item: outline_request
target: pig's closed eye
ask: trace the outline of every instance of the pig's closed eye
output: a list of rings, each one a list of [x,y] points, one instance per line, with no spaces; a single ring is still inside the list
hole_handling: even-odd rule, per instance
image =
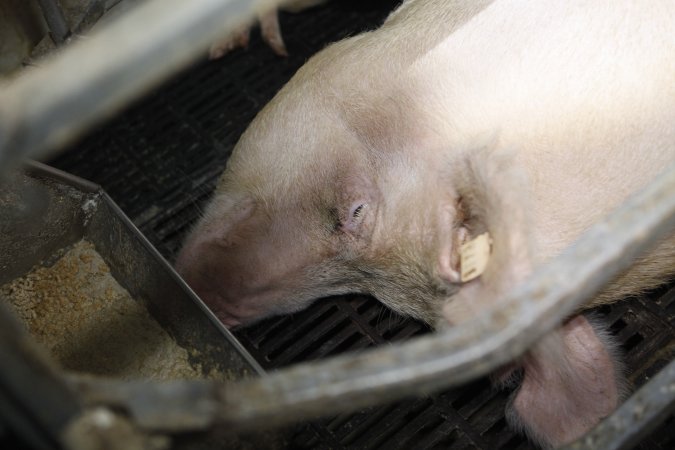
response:
[[[332,209],[330,214],[334,219],[334,231],[340,231],[352,234],[358,233],[367,213],[368,205],[367,203],[359,202],[354,202],[349,209],[340,214],[339,209]]]

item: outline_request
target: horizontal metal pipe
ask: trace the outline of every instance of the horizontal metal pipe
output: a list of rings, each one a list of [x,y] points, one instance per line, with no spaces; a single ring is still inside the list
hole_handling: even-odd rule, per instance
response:
[[[598,224],[589,229],[577,242],[502,299],[496,299],[495,309],[476,319],[431,336],[417,338],[407,343],[295,366],[257,379],[223,386],[218,390],[205,389],[201,405],[210,404],[209,410],[214,413],[213,421],[225,424],[232,429],[260,429],[324,415],[351,411],[369,405],[391,401],[415,394],[427,394],[486,374],[519,356],[597,292],[616,275],[630,266],[634,259],[675,229],[675,165]],[[138,411],[137,422],[153,426],[172,403],[167,390],[148,385],[142,389],[153,390],[153,414],[148,413],[148,402],[139,403],[136,395],[128,395],[129,389],[120,385],[119,389],[107,385],[106,390],[108,397],[122,396],[132,412]]]
[[[117,112],[124,106],[196,59],[211,43],[253,16],[256,7],[279,4],[279,0],[258,1],[254,0],[149,0],[88,36],[72,42],[39,66],[25,70],[9,83],[0,86],[0,176],[19,160],[28,156],[37,157],[67,144],[93,125]]]

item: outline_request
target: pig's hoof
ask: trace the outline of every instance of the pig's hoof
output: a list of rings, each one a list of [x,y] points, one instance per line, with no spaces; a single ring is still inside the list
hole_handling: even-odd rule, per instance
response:
[[[248,47],[250,30],[247,26],[246,28],[236,31],[226,38],[211,45],[209,52],[209,58],[212,60],[218,59],[224,56],[224,55],[237,48],[244,48]]]
[[[278,13],[276,9],[258,16],[262,38],[278,56],[289,56],[284,43],[278,19]],[[236,31],[226,38],[213,44],[210,49],[209,56],[212,60],[220,58],[231,51],[237,48],[245,48],[249,45],[250,27],[247,26]]]
[[[289,56],[282,36],[278,18],[278,13],[275,9],[274,11],[261,15],[259,18],[261,30],[262,38],[275,53],[280,56]]]

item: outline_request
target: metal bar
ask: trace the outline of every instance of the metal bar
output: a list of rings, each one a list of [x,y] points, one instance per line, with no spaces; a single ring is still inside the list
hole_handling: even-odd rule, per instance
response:
[[[74,26],[73,33],[76,34],[81,34],[87,30],[101,18],[106,11],[106,0],[90,0],[89,4],[82,17],[79,23]]]
[[[675,361],[672,361],[651,380],[643,386],[614,413],[584,437],[564,448],[566,450],[618,450],[631,449],[636,445],[672,413],[675,411]]]
[[[205,431],[213,426],[218,415],[217,393],[217,383],[205,380],[152,382],[148,381],[124,381],[100,379],[77,375],[69,376],[70,386],[80,394],[90,406],[96,405],[123,409],[130,414],[135,425],[146,430],[176,433],[184,432]]]
[[[278,4],[279,0],[150,0],[85,38],[74,41],[40,67],[31,68],[0,89],[0,176],[24,157],[45,155],[48,150],[54,150],[69,143],[91,126],[112,115],[133,100],[197,58],[211,43],[253,16],[255,8],[265,4],[266,8]]]
[[[59,370],[48,361],[40,352],[26,332],[4,306],[4,299],[0,298],[0,359],[2,366],[0,373],[0,397],[3,401],[0,407],[0,421],[11,426],[31,447],[48,449],[57,448],[64,427],[81,412],[79,399],[76,394],[60,375]]]
[[[64,43],[66,39],[70,36],[70,30],[61,8],[57,0],[38,0],[53,40],[56,45],[60,45]]]
[[[257,429],[285,424],[322,415],[352,411],[368,405],[390,401],[417,394],[426,394],[484,375],[519,356],[599,290],[616,275],[630,266],[634,259],[675,229],[675,165],[646,188],[632,197],[603,221],[590,229],[572,246],[495,304],[501,306],[476,319],[429,337],[421,337],[407,343],[369,351],[356,355],[345,355],[325,361],[298,365],[255,380],[222,386],[216,399],[210,391],[200,401],[211,405],[208,409],[201,403],[200,414],[209,409],[214,415],[213,420],[235,429]],[[121,385],[119,389],[107,386],[108,394],[124,397],[130,411],[143,415],[151,415],[154,422],[162,413],[163,404],[170,405],[170,399],[162,400],[162,391],[152,385],[145,388],[157,390],[151,412],[133,396],[127,395]],[[142,424],[144,417],[135,417]]]

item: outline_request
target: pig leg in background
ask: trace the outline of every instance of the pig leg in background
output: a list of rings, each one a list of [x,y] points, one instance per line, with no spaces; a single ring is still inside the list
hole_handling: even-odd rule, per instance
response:
[[[260,14],[258,18],[263,39],[274,52],[280,56],[287,56],[288,54],[282,37],[278,19],[278,14],[277,9]],[[250,26],[247,25],[238,29],[226,38],[211,45],[209,53],[210,59],[218,59],[236,48],[247,48],[250,38]]]
[[[615,345],[603,329],[582,315],[578,315],[569,320],[544,342],[527,354],[521,361],[522,381],[507,406],[507,420],[510,426],[527,434],[530,439],[545,448],[555,448],[571,442],[585,434],[615,409],[627,391]]]
[[[258,14],[258,21],[260,25],[261,34],[264,42],[279,56],[289,56],[287,52],[280,28],[277,9],[273,9],[262,12]],[[210,59],[218,59],[236,48],[247,48],[250,38],[250,24],[236,30],[232,34],[225,38],[212,44],[209,53]],[[281,9],[290,12],[299,12],[304,9],[318,5],[326,0],[292,0],[281,6]]]
[[[583,316],[574,317],[550,335],[518,361],[494,377],[495,384],[512,386],[519,382],[520,386],[513,396],[507,408],[507,420],[511,426],[523,432],[544,448],[556,447],[572,441],[586,433],[614,410],[626,391],[615,346],[606,333]],[[485,273],[480,277],[461,286],[459,291],[444,308],[444,315],[449,323],[458,323],[476,316],[493,306],[495,301],[528,276],[532,268],[536,245],[530,237],[528,211],[529,200],[527,179],[518,169],[515,158],[489,150],[480,150],[469,155],[465,165],[461,165],[457,175],[458,191],[465,208],[466,227],[472,236],[487,230],[493,237],[493,253]]]

